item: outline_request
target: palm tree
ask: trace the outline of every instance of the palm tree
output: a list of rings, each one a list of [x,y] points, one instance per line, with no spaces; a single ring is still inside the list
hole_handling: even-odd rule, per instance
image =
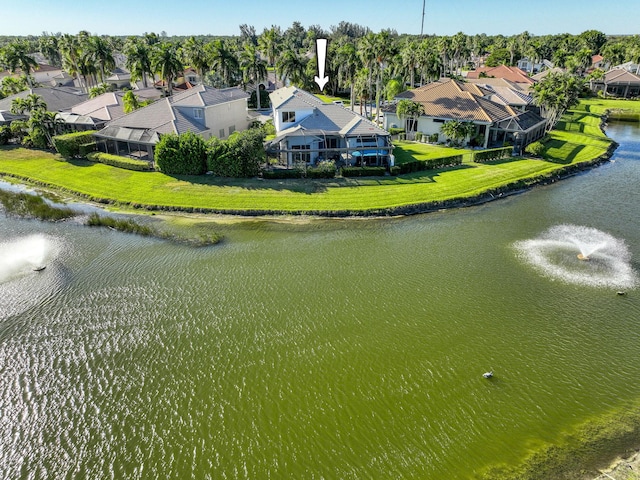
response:
[[[306,75],[306,65],[307,63],[306,58],[292,50],[287,50],[279,59],[277,63],[281,72],[282,79],[288,78],[290,82],[296,85],[301,86],[304,82]]]
[[[172,87],[173,81],[184,69],[183,65],[179,57],[177,47],[170,43],[164,42],[159,44],[153,51],[151,57],[153,70],[165,81],[168,88],[168,95],[171,96],[173,91]]]
[[[441,125],[441,132],[449,138],[455,142],[461,142],[471,135],[475,132],[475,125],[471,122],[463,122],[456,120],[450,120]]]
[[[258,39],[258,48],[267,58],[270,64],[274,69],[275,85],[277,89],[278,78],[276,66],[276,62],[281,50],[281,35],[278,27],[272,26],[272,29],[265,29]]]
[[[33,86],[30,76],[31,70],[35,70],[38,66],[38,64],[34,58],[29,55],[29,44],[25,41],[17,41],[9,44],[5,49],[4,58],[9,70],[14,74],[19,68],[26,77],[29,87],[32,88]]]
[[[80,45],[77,37],[69,34],[64,34],[61,38],[59,42],[62,58],[62,63],[65,70],[71,75],[76,77],[81,87],[86,93],[87,89],[86,82],[83,82],[80,71],[79,64],[81,53]]]
[[[243,71],[243,83],[246,90],[246,85],[250,82],[254,82],[256,88],[257,102],[257,107],[260,108],[260,82],[267,78],[267,74],[266,63],[261,59],[255,46],[250,43],[245,43],[244,48],[240,55],[240,66]]]
[[[205,45],[205,50],[210,62],[212,68],[217,71],[226,86],[231,86],[237,79],[240,67],[238,58],[231,49],[229,43],[220,39],[218,39]]]
[[[546,132],[552,130],[566,110],[577,103],[579,95],[582,90],[582,81],[573,75],[552,73],[533,86],[532,96],[536,105],[540,107],[542,116],[547,119]]]
[[[182,49],[183,58],[184,62],[196,70],[201,79],[203,78],[205,73],[210,67],[210,60],[206,51],[204,42],[192,36],[183,43]]]
[[[407,39],[403,46],[401,47],[399,56],[400,60],[396,74],[404,72],[409,72],[409,79],[410,88],[415,88],[415,73],[419,58],[420,52],[418,47],[414,41]]]
[[[412,126],[417,127],[416,122],[419,117],[424,114],[424,106],[420,103],[415,102],[407,99],[404,99],[399,101],[396,107],[396,115],[401,120],[405,120],[405,130],[412,133],[417,128],[408,128]],[[409,125],[410,122],[413,125]]]
[[[124,47],[124,52],[127,58],[126,61],[126,67],[131,73],[132,81],[135,82],[141,78],[144,88],[148,88],[147,75],[153,76],[153,73],[151,65],[151,48],[147,43],[140,40],[136,37],[129,37],[126,41]]]
[[[336,54],[333,58],[334,62],[337,66],[338,76],[339,82],[343,80],[343,85],[346,84],[350,86],[350,100],[352,112],[354,110],[355,104],[355,77],[362,64],[359,57],[354,43],[348,41],[338,47]]]
[[[101,82],[105,83],[105,69],[109,72],[115,68],[115,61],[113,56],[113,52],[109,43],[105,38],[97,36],[91,36],[86,44],[86,48],[83,56],[87,64],[92,64],[91,70],[100,71]]]
[[[57,37],[53,36],[44,35],[39,38],[38,45],[41,52],[49,61],[53,65],[57,66],[61,66],[61,61],[62,59]]]
[[[16,114],[30,113],[36,110],[46,110],[47,106],[42,97],[36,94],[30,93],[26,97],[22,98],[18,97],[13,100],[10,109],[11,113]]]

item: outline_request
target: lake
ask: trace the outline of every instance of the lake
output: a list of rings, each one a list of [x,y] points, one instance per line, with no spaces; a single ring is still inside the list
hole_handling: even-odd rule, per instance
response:
[[[438,479],[474,478],[495,464],[519,465],[529,453],[587,422],[638,403],[640,396],[640,290],[637,285],[640,268],[640,130],[636,124],[611,123],[607,132],[621,144],[610,163],[566,180],[480,206],[397,219],[321,220],[291,227],[260,221],[227,229],[223,244],[201,249],[84,226],[78,222],[48,223],[0,216],[0,477],[15,479],[58,478],[209,478],[216,479],[309,478],[383,478]]]

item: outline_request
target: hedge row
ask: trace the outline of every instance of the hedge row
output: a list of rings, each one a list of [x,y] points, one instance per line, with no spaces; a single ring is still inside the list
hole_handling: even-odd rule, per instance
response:
[[[343,177],[354,177],[377,176],[384,176],[386,172],[386,167],[364,167],[343,167],[341,170]]]
[[[462,165],[463,155],[456,155],[454,156],[422,160],[416,160],[398,165],[399,170],[395,170],[402,174],[420,171],[435,169],[451,166]]]
[[[149,162],[142,160],[138,160],[120,156],[99,152],[94,152],[87,155],[87,159],[94,162],[97,162],[116,167],[130,170],[141,171],[146,171],[150,170],[150,166]]]
[[[262,173],[262,177],[265,179],[283,179],[298,178],[302,178],[304,173],[302,169],[275,169],[271,170],[264,170]]]
[[[94,143],[93,134],[97,132],[94,130],[89,130],[54,136],[53,138],[53,142],[56,149],[63,157],[70,158],[84,156],[88,150],[84,149],[81,152],[81,147],[90,144]]]
[[[492,161],[497,160],[511,156],[512,151],[512,147],[504,147],[502,148],[487,150],[479,151],[474,153],[474,162],[480,163]]]

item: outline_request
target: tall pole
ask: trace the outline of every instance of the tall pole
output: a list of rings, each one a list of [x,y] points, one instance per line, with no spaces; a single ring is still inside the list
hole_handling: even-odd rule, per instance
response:
[[[423,0],[423,7],[422,16],[421,31],[420,35],[421,37],[423,36],[424,20],[425,12],[425,8],[426,0]]]

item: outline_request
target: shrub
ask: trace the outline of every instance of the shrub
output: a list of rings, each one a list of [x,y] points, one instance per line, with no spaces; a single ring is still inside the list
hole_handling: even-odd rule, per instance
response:
[[[172,175],[200,175],[206,172],[207,146],[203,138],[192,132],[187,132],[180,135],[172,134],[163,135],[156,146],[155,155],[155,161],[158,168],[161,172]]]
[[[428,136],[428,142],[431,143],[437,143],[439,138],[439,134],[437,133],[435,133]]]
[[[265,170],[261,173],[264,179],[279,179],[302,178],[305,171],[298,169],[274,169],[272,170]]]
[[[396,165],[390,167],[390,174],[393,176],[399,175],[401,172],[401,167]]]
[[[420,142],[421,141],[423,137],[423,133],[421,132],[416,132],[415,135],[415,140],[416,142]]]
[[[453,156],[423,160],[417,160],[404,163],[398,166],[400,169],[399,173],[404,174],[427,170],[442,168],[450,166],[460,165],[463,158],[461,154]]]
[[[79,146],[79,155],[86,158],[89,153],[97,151],[97,146],[96,142],[89,142],[91,143],[86,143]]]
[[[86,156],[80,152],[81,146],[93,142],[93,134],[97,131],[93,130],[83,131],[60,135],[53,137],[53,144],[57,151],[65,158],[72,158]]]
[[[480,163],[492,161],[501,159],[510,156],[512,152],[512,147],[504,147],[502,148],[494,149],[475,152],[473,158],[474,162]]]
[[[546,148],[544,144],[540,141],[536,141],[526,146],[525,151],[527,153],[534,156],[542,156]]]
[[[386,172],[386,167],[343,167],[341,171],[343,177],[353,177],[376,176],[384,176]]]
[[[3,126],[0,126],[0,145],[6,145],[12,137],[11,128],[7,125]]]
[[[132,159],[130,158],[99,152],[92,152],[87,155],[87,159],[94,162],[97,162],[116,167],[130,170],[141,171],[150,170],[149,162],[141,160]]]
[[[263,143],[265,136],[264,130],[259,127],[241,132],[235,132],[226,140],[212,139],[208,142],[206,163],[209,170],[216,176],[231,177],[255,177],[260,171],[260,167],[265,161],[266,155]]]
[[[389,133],[392,135],[398,135],[404,133],[405,133],[405,129],[392,127],[393,128],[389,128]]]

